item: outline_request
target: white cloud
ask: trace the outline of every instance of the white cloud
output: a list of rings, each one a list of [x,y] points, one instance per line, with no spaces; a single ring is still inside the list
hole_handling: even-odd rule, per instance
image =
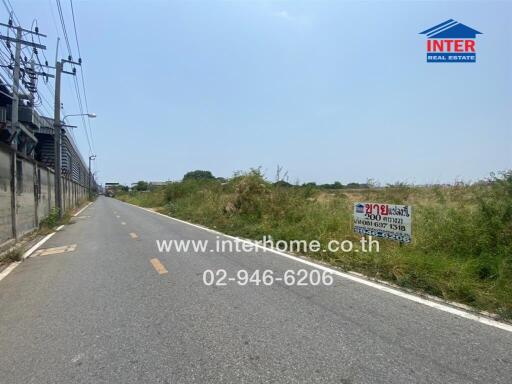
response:
[[[311,22],[309,18],[304,16],[305,15],[290,14],[287,10],[281,10],[272,12],[273,16],[282,20],[286,20],[287,22],[292,23],[296,25],[308,26],[312,23]]]
[[[275,12],[274,15],[281,18],[288,20],[293,20],[294,18],[285,10],[280,10],[282,11]]]

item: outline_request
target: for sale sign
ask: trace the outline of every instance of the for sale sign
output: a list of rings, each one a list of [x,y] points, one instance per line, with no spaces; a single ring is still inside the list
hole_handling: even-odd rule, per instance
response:
[[[405,205],[386,204],[378,203],[368,203],[360,202],[354,204],[354,232],[364,235],[370,235],[374,237],[378,237],[407,243],[411,242],[412,207]]]

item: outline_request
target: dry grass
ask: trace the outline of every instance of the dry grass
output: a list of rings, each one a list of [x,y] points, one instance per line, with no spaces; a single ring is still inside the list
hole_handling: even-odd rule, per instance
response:
[[[399,184],[384,188],[328,191],[309,186],[295,187],[276,186],[265,180],[259,172],[254,170],[245,174],[239,174],[226,182],[189,180],[172,184],[154,191],[145,193],[127,193],[117,196],[122,200],[148,207],[161,207],[159,211],[173,216],[217,229],[229,234],[258,239],[270,234],[276,240],[319,240],[324,247],[332,239],[357,241],[358,237],[352,230],[352,208],[355,201],[371,201],[413,205],[413,243],[403,246],[391,241],[381,240],[381,253],[341,253],[321,252],[308,255],[339,267],[390,281],[396,284],[467,304],[499,314],[506,318],[512,318],[512,172],[505,173],[486,182],[474,185],[432,186],[411,186]]]

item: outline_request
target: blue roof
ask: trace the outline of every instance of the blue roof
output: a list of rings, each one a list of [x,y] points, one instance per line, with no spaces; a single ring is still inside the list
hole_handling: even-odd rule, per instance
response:
[[[450,18],[449,20],[428,29],[419,34],[426,34],[430,38],[475,38],[477,34],[482,34],[482,33]]]

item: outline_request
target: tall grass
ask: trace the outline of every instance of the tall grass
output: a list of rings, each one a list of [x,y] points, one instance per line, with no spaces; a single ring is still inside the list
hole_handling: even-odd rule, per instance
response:
[[[479,183],[471,185],[458,184],[451,186],[411,186],[400,183],[383,188],[325,191],[310,185],[290,187],[269,183],[257,169],[238,174],[225,183],[214,180],[188,180],[173,183],[151,192],[134,192],[118,195],[121,200],[148,207],[157,207],[160,212],[218,229],[229,234],[258,239],[270,234],[275,240],[319,240],[324,249],[331,239],[358,241],[358,236],[352,232],[352,209],[354,201],[371,201],[413,205],[413,243],[401,246],[393,241],[381,240],[379,253],[344,252],[319,252],[308,255],[348,270],[353,270],[403,286],[471,305],[477,308],[498,313],[505,318],[512,318],[512,172],[506,172]]]

